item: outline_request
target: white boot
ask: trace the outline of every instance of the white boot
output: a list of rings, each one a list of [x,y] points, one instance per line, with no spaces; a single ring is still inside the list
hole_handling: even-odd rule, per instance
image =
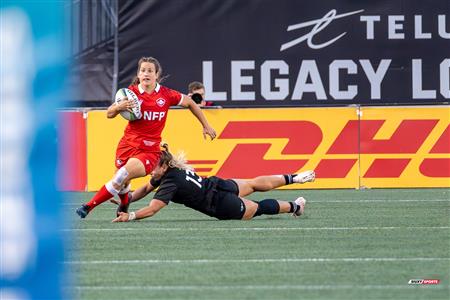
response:
[[[302,172],[295,175],[293,175],[293,183],[300,183],[313,182],[315,179],[315,172],[311,170],[307,170],[309,171]]]
[[[294,201],[300,208],[297,210],[298,211],[293,213],[293,216],[297,217],[301,216],[304,212],[306,204],[306,199],[302,198],[304,197],[299,197]]]

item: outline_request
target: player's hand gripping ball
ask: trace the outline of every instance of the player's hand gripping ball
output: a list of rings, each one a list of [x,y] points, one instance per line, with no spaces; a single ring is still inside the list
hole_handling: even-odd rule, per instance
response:
[[[120,111],[120,115],[127,120],[132,121],[139,119],[142,117],[141,108],[141,104],[138,98],[134,92],[127,88],[122,88],[117,91],[117,92],[115,96],[115,103],[118,104],[126,98],[131,101],[132,101],[133,105],[133,106],[130,110],[126,110]]]

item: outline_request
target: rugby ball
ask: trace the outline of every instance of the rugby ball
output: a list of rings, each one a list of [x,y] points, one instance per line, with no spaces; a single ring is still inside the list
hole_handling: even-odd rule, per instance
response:
[[[133,102],[134,106],[131,112],[127,110],[122,111],[121,110],[120,115],[127,120],[132,121],[140,119],[142,117],[141,108],[141,103],[135,93],[131,90],[127,88],[122,88],[117,91],[117,92],[115,96],[115,103],[118,104],[126,98],[127,98]]]

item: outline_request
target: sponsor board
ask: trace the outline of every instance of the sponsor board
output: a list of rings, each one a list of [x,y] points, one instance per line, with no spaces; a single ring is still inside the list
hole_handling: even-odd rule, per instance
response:
[[[127,86],[136,71],[136,62],[139,56],[146,56],[148,51],[154,53],[169,73],[176,74],[168,79],[170,87],[183,91],[193,79],[202,81],[205,85],[205,98],[224,107],[336,106],[354,104],[374,105],[437,104],[448,103],[450,96],[450,58],[447,50],[450,37],[450,20],[448,0],[434,0],[432,5],[424,6],[424,1],[416,0],[345,1],[309,2],[307,6],[301,1],[287,1],[275,6],[271,0],[246,1],[234,0],[210,0],[207,5],[200,5],[194,0],[185,0],[177,6],[163,6],[155,11],[153,1],[130,0],[118,16],[120,44],[128,46],[121,48],[119,59],[120,69],[118,86]],[[171,36],[183,37],[194,47],[192,52],[180,53],[164,31],[151,31],[142,36],[142,28],[151,28],[156,20],[171,27]],[[194,22],[166,18],[167,15],[178,15],[181,11],[189,15]],[[209,5],[222,7],[211,19]],[[194,45],[204,45],[205,40],[215,40],[206,47]],[[252,22],[248,22],[248,15],[253,15]],[[194,5],[198,10],[190,10]],[[141,15],[149,16],[142,20]]]
[[[239,178],[244,179],[262,175],[294,173],[311,169],[316,170],[317,178],[315,182],[302,185],[288,186],[287,188],[340,188],[425,187],[450,187],[450,107],[425,107],[319,108],[237,109],[204,110],[205,115],[218,134],[214,141],[204,140],[201,126],[187,109],[171,109],[162,139],[168,142],[173,152],[181,150],[186,153],[189,161],[201,176],[216,175],[225,178]],[[127,123],[119,118],[107,120],[103,111],[89,112],[88,123],[88,190],[96,190],[109,180],[114,172],[114,155],[116,146]],[[149,180],[140,178],[135,181],[131,187],[135,188]]]
[[[406,108],[363,108],[361,118],[360,160],[361,168],[361,185],[369,187],[434,187],[441,186],[446,187],[450,186],[450,107],[408,107]]]

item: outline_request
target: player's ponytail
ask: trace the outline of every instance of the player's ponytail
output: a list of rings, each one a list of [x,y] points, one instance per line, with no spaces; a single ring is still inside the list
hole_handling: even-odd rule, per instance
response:
[[[170,153],[168,144],[162,141],[160,145],[162,149],[161,158],[160,156],[159,166],[161,166],[165,164],[169,166],[171,168],[176,168],[184,170],[194,170],[193,167],[188,164],[187,165],[187,161],[185,153],[181,151],[175,157]]]

